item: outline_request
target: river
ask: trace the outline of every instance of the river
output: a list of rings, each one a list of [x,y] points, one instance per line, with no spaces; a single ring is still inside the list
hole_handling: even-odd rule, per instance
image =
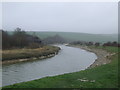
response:
[[[42,60],[31,61],[27,62],[22,62],[14,64],[4,65],[2,67],[2,86],[10,85],[16,83],[27,81],[33,80],[48,76],[53,76],[62,74],[67,73],[75,72],[86,69],[89,66],[94,62],[97,57],[94,53],[86,51],[85,50],[73,47],[70,47],[62,45],[58,45],[61,49],[58,55],[54,56],[54,57]]]

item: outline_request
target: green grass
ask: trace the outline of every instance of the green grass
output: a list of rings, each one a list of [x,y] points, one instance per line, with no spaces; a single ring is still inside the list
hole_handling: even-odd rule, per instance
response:
[[[105,47],[101,46],[98,47],[92,46],[89,47],[92,48],[102,49],[112,53],[118,53],[118,50],[120,53],[120,48],[116,47],[109,46]]]
[[[112,62],[108,64],[99,66],[94,68],[88,69],[81,71],[67,74],[56,76],[50,77],[46,77],[41,79],[25,82],[12,85],[3,87],[4,88],[118,88],[118,54],[115,55],[109,58],[113,59],[112,60]],[[117,50],[117,48],[113,47],[105,47],[107,48],[103,48],[105,49],[112,52],[116,52]],[[84,82],[79,79],[84,79],[89,81]],[[91,81],[95,81],[96,82],[91,82]]]

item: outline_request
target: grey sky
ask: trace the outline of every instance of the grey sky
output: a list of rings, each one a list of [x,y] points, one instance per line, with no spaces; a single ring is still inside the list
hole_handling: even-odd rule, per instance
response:
[[[102,33],[107,33],[109,34],[114,33],[118,33],[118,3],[116,2],[77,2],[68,2],[49,2],[45,3],[41,2],[23,2],[11,3],[13,2],[7,3],[8,2],[4,3],[3,3],[2,7],[3,13],[3,29],[8,30],[13,30],[17,27],[20,27],[25,30],[38,31],[57,31],[74,32],[93,33],[101,34]]]

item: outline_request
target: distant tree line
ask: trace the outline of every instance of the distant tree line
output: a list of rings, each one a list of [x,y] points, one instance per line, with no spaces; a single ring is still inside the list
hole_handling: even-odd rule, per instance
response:
[[[104,48],[106,46],[109,46],[120,47],[120,43],[119,43],[115,41],[113,42],[108,42],[103,44]]]
[[[67,40],[66,40],[62,37],[60,35],[56,34],[55,36],[51,36],[44,39],[43,38],[43,43],[46,44],[58,44],[56,43],[62,44],[67,42]]]
[[[102,43],[104,44],[97,42],[92,42],[80,41],[76,41],[69,43],[72,44],[77,45],[77,44],[81,45],[92,46],[92,45],[97,46],[101,46],[99,45],[106,47],[104,46],[109,46],[120,47],[120,43],[116,42],[117,41]]]
[[[78,45],[76,44],[83,45],[90,46],[94,45],[99,46],[101,44],[99,42],[95,42],[89,41],[91,42],[81,41],[76,41],[69,43],[72,44]]]
[[[39,46],[43,44],[42,43],[41,39],[36,36],[30,35],[28,35],[25,31],[20,28],[16,28],[12,35],[8,34],[9,33],[3,30],[1,30],[2,32],[2,49],[6,49],[17,48],[24,48],[25,47],[30,48],[34,48],[41,47]]]

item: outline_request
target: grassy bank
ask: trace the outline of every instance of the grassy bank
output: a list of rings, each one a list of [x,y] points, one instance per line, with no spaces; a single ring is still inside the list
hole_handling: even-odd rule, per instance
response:
[[[38,58],[44,56],[51,55],[49,54],[54,54],[58,52],[60,48],[55,46],[42,46],[44,47],[33,49],[24,49],[26,48],[22,49],[19,49],[5,50],[2,51],[2,61],[6,61],[10,60],[8,61],[12,60],[10,61],[20,59],[24,59],[29,58],[27,59],[31,58],[35,57],[33,58]]]
[[[36,80],[25,82],[12,85],[3,87],[4,88],[117,88],[118,86],[118,53],[108,58],[112,59],[112,62],[108,64],[102,65],[94,68],[88,69],[82,71],[66,74],[57,76],[49,77],[44,78]],[[98,47],[100,48],[108,50],[108,51],[113,53],[118,51],[118,49],[113,47]]]

